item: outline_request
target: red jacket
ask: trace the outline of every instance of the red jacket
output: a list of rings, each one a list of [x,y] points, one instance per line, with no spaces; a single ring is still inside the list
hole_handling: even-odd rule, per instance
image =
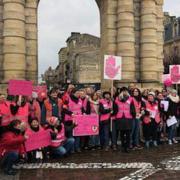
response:
[[[4,133],[0,139],[0,157],[3,157],[6,153],[11,152],[16,152],[20,154],[26,153],[25,152],[24,144],[23,144],[25,140],[24,136],[15,134],[15,133],[10,131],[5,133]]]

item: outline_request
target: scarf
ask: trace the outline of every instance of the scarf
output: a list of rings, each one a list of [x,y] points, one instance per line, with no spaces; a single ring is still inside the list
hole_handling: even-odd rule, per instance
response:
[[[179,103],[179,99],[180,100],[178,95],[175,96],[175,97],[170,94],[169,96],[168,96],[171,101],[175,103]]]

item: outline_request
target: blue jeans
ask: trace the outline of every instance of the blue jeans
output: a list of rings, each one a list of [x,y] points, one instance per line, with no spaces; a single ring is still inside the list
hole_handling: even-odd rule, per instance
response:
[[[102,147],[106,147],[109,146],[109,140],[110,126],[109,122],[103,123],[105,122],[100,122],[100,143]]]
[[[90,136],[89,143],[89,145],[90,147],[99,146],[100,142],[99,144],[99,135],[93,135],[95,136]]]
[[[13,165],[17,162],[19,158],[19,154],[15,152],[10,152],[8,153],[3,157],[2,162],[3,160],[2,167],[5,171],[8,171],[12,169]]]
[[[136,119],[138,118],[134,119],[133,119],[131,134],[131,145],[135,146],[139,145],[139,141],[140,127],[140,119]]]
[[[169,140],[173,140],[173,139],[175,135],[176,128],[176,124],[173,125],[168,128],[168,138]]]
[[[113,120],[112,123],[112,145],[117,145],[117,141],[119,132],[117,131],[116,124],[116,120]]]
[[[68,138],[65,143],[61,146],[57,147],[58,148],[53,149],[53,154],[56,156],[60,156],[61,157],[67,154],[70,154],[74,147],[74,142],[75,142],[74,138]]]
[[[74,149],[76,151],[81,149],[81,141],[80,137],[73,137],[75,138]]]

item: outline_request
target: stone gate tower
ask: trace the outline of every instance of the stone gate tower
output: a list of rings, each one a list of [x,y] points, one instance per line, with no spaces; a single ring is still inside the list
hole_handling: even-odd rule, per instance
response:
[[[100,11],[101,25],[101,50],[102,54],[112,54],[122,56],[123,63],[122,72],[123,81],[115,83],[119,84],[120,83],[129,84],[129,82],[134,82],[138,83],[142,87],[155,87],[160,86],[161,77],[163,70],[163,33],[164,29],[163,24],[163,0],[96,0]],[[106,81],[102,81],[103,83],[103,87],[110,86],[110,82]]]
[[[103,55],[106,54],[118,55],[122,56],[123,64],[123,79],[121,83],[127,84],[130,82],[136,82],[145,87],[151,86],[152,87],[159,86],[159,84],[163,70],[163,21],[163,12],[162,8],[163,4],[163,0],[96,0],[100,12],[101,28],[101,50],[102,70],[103,68]],[[32,80],[36,83],[38,75],[37,44],[38,41],[37,36],[37,9],[39,0],[0,0],[0,91],[6,87],[8,80],[12,78]],[[110,87],[110,82],[102,79],[102,85],[104,89]]]

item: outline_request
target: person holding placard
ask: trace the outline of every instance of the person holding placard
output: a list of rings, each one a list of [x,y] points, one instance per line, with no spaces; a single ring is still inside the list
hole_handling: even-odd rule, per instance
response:
[[[29,117],[28,121],[29,125],[29,126],[25,133],[28,136],[26,137],[30,137],[33,134],[39,135],[37,133],[41,131],[45,131],[44,130],[40,125],[39,119],[38,118],[33,116],[34,117]],[[45,152],[45,149],[43,148],[38,148],[40,149],[33,150],[29,152],[27,152],[28,163],[29,162],[33,162],[31,163],[38,162],[39,162],[43,160]]]
[[[153,145],[156,147],[158,146],[157,143],[157,133],[158,127],[161,121],[160,116],[159,106],[157,101],[155,99],[155,93],[153,92],[149,92],[148,94],[148,98],[146,102],[145,103],[145,109],[143,117],[142,116],[143,122],[143,132],[145,139],[145,144],[146,148],[148,148],[150,147],[150,143],[151,139],[153,141]]]
[[[168,121],[170,121],[174,120],[174,123],[171,123],[172,125],[168,127],[168,144],[171,145],[173,144],[171,143],[178,143],[175,138],[175,134],[177,121],[178,115],[178,111],[180,99],[178,95],[176,90],[172,89],[168,97],[169,105],[168,112],[167,110],[168,117],[167,124],[168,126]]]

